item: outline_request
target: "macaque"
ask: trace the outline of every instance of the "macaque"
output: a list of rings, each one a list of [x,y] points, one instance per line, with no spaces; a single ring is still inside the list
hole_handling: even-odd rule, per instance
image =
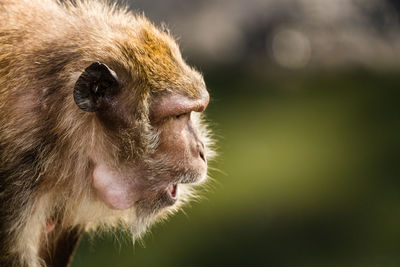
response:
[[[67,266],[81,235],[94,229],[120,227],[130,230],[134,239],[140,237],[153,222],[177,210],[193,193],[193,189],[207,179],[207,163],[214,155],[211,138],[202,114],[209,102],[209,96],[202,75],[184,62],[176,43],[169,33],[157,28],[142,15],[135,15],[123,8],[94,1],[16,0],[0,0],[0,266]]]

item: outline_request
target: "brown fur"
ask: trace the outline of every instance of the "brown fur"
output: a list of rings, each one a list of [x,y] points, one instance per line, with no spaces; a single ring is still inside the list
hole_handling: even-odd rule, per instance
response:
[[[61,252],[51,252],[54,240],[78,240],[77,234],[83,230],[94,229],[99,225],[108,226],[125,225],[131,228],[135,236],[140,235],[153,220],[168,212],[175,210],[179,203],[171,208],[140,216],[140,212],[149,213],[143,206],[139,212],[135,207],[125,210],[112,210],[99,200],[93,190],[90,177],[93,170],[92,157],[99,155],[117,169],[128,159],[135,160],[148,157],[148,165],[155,164],[148,156],[158,148],[158,134],[150,122],[150,108],[156,96],[172,92],[178,92],[192,98],[199,97],[198,87],[205,87],[201,75],[185,64],[173,39],[167,34],[159,30],[143,16],[135,16],[123,9],[91,1],[78,1],[61,4],[51,0],[0,0],[0,219],[0,266],[35,266],[56,264],[54,260],[48,260]],[[124,82],[127,89],[117,99],[125,105],[114,106],[112,114],[119,114],[117,118],[112,115],[97,116],[92,113],[85,113],[77,107],[72,96],[74,84],[84,69],[94,61],[104,62],[115,71]],[[55,230],[49,236],[43,231],[50,222],[56,222]],[[203,124],[199,131],[208,144],[207,130]],[[191,185],[182,185],[182,190],[189,192]],[[153,168],[154,173],[161,170],[162,163]],[[213,151],[207,150],[210,157]],[[178,201],[185,201],[185,196]]]

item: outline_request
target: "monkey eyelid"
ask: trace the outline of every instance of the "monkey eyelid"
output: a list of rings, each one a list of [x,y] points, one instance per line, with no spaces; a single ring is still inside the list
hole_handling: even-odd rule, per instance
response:
[[[172,120],[177,120],[181,119],[187,115],[188,115],[193,111],[189,111],[189,112],[182,113],[166,116],[157,120],[153,120],[153,123],[156,124],[160,125],[164,124],[169,121]]]

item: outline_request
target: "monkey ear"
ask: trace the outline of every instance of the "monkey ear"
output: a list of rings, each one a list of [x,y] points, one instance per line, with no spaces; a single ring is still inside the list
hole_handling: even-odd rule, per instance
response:
[[[95,112],[101,109],[102,105],[104,102],[105,98],[111,96],[116,93],[118,89],[122,87],[122,83],[117,76],[115,72],[106,65],[102,63],[98,62],[94,62],[84,70],[80,76],[75,84],[73,93],[75,102],[79,108],[87,112]]]

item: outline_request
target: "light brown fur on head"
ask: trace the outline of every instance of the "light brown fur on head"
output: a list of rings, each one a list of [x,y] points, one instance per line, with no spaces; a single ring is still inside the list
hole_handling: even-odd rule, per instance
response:
[[[163,105],[168,107],[165,96],[176,94],[183,95],[190,101],[203,101],[206,92],[202,76],[183,61],[177,45],[170,35],[158,29],[142,15],[136,16],[125,10],[115,6],[92,1],[79,1],[60,3],[53,0],[0,0],[0,197],[2,222],[0,226],[2,243],[0,261],[36,266],[45,264],[46,247],[41,246],[44,240],[62,238],[57,236],[57,231],[65,229],[95,229],[99,226],[112,226],[123,225],[132,230],[134,235],[139,236],[152,221],[177,209],[191,193],[192,185],[180,184],[180,197],[177,204],[170,207],[155,209],[160,204],[154,196],[144,197],[133,206],[123,210],[112,209],[102,201],[93,186],[92,178],[94,167],[104,162],[116,173],[128,173],[136,169],[135,165],[139,160],[142,168],[137,172],[146,172],[150,181],[156,178],[158,173],[181,173],[184,168],[164,155],[154,156],[157,148],[168,145],[163,143],[162,130],[167,128],[151,121],[157,114],[154,107]],[[110,105],[105,114],[85,112],[78,108],[73,97],[74,86],[83,71],[93,62],[102,62],[116,72],[124,85],[124,90],[114,99],[119,105]],[[201,121],[201,115],[197,113],[193,115],[196,133],[206,146],[211,145],[207,128]],[[157,191],[160,182],[145,182],[150,194]],[[5,206],[13,206],[14,214],[4,211]],[[49,226],[55,225],[51,236],[46,233]],[[212,149],[206,149],[208,159],[213,156]],[[188,168],[186,179],[195,173]],[[169,170],[172,165],[177,166],[175,170]]]

